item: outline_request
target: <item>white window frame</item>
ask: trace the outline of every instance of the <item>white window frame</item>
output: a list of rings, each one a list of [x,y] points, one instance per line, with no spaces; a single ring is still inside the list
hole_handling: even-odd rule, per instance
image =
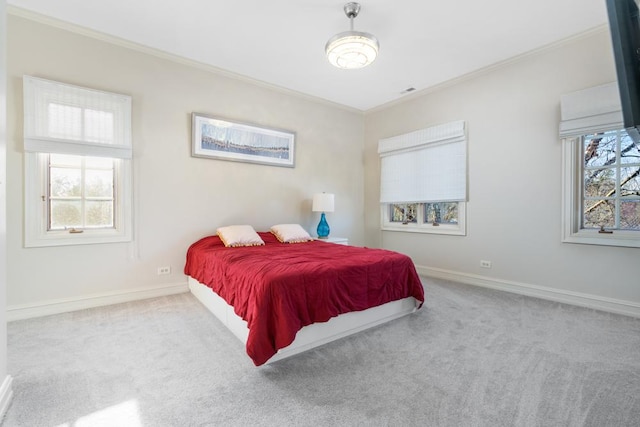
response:
[[[380,191],[381,215],[381,230],[449,235],[466,235],[466,208],[468,180],[467,161],[467,146],[466,125],[464,121],[455,121],[437,125],[412,132],[380,140],[378,146],[381,162],[381,187]],[[428,203],[443,203],[458,203],[458,224],[442,223],[435,225],[425,221],[424,205]],[[391,206],[395,204],[413,204],[418,203],[417,222],[401,223],[391,221]]]
[[[132,240],[132,155],[131,132],[131,96],[100,91],[24,75],[23,82],[24,104],[24,120],[25,226],[24,247],[38,247],[105,243],[128,242]],[[97,156],[114,159],[114,228],[85,228],[78,230],[49,230],[49,192],[48,185],[49,169],[48,158],[50,153],[68,154],[82,156]],[[86,135],[83,121],[81,135],[70,133],[52,133],[52,121],[59,120],[49,115],[49,107],[51,103],[113,113],[113,127],[106,128],[105,139],[96,134]]]
[[[417,210],[416,222],[402,223],[391,221],[390,214],[390,207],[392,204],[381,204],[382,231],[392,231],[416,233],[424,233],[448,235],[453,235],[466,236],[466,202],[458,202],[458,221],[456,224],[446,223],[440,223],[436,226],[429,222],[425,222],[424,213],[424,203],[419,203],[419,207]]]
[[[43,153],[26,152],[25,160],[25,247],[38,247],[72,245],[107,243],[127,242],[132,240],[132,199],[131,160],[125,159],[115,159],[114,227],[94,229],[90,228],[82,229],[82,233],[72,233],[68,230],[49,230],[48,219],[48,155]]]
[[[562,242],[569,243],[627,247],[640,247],[640,232],[629,230],[613,230],[613,233],[602,233],[596,229],[582,229],[582,196],[583,176],[582,165],[584,161],[582,142],[585,135],[607,131],[624,129],[619,93],[616,81],[606,84],[563,95],[561,99],[561,109],[560,136],[562,143]]]
[[[584,160],[582,145],[583,137],[564,138],[562,156],[563,160],[563,171],[562,196],[563,200],[562,211],[562,241],[566,243],[588,244],[597,245],[627,247],[640,247],[640,232],[631,230],[615,230],[611,233],[602,233],[595,229],[581,229],[582,215],[582,195],[583,177],[582,164]]]

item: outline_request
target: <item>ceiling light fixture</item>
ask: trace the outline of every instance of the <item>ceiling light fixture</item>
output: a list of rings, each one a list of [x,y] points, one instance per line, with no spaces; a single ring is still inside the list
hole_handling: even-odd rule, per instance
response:
[[[350,30],[337,34],[328,41],[325,47],[326,54],[328,59],[331,64],[339,68],[346,69],[356,69],[364,67],[370,64],[376,59],[379,49],[379,42],[374,36],[368,33],[355,31],[353,29],[353,22],[360,10],[360,3],[351,2],[344,5],[344,10],[345,14],[350,20]]]

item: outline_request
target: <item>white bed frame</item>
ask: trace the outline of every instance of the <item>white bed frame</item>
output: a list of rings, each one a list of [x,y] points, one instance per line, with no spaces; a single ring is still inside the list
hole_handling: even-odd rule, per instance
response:
[[[409,297],[400,300],[394,301],[362,311],[345,313],[331,319],[327,322],[311,324],[302,328],[297,334],[292,344],[280,350],[266,362],[268,364],[303,352],[327,343],[390,321],[415,312],[419,303],[415,298]],[[189,276],[188,281],[191,293],[229,329],[242,343],[246,344],[249,330],[246,322],[234,312],[233,308],[210,288]]]

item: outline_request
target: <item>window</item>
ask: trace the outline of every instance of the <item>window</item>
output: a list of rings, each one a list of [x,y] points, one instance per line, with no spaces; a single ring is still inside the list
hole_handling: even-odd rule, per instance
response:
[[[383,222],[382,229],[390,231],[400,231],[419,232],[443,234],[464,234],[464,230],[461,226],[464,222],[464,202],[434,202],[430,203],[394,204],[383,204]]]
[[[448,202],[450,203],[442,202],[438,202],[436,203],[428,203],[424,205],[425,221],[434,224],[457,224],[458,222],[459,214],[458,216],[459,203]]]
[[[584,161],[582,169],[582,209],[581,216],[582,228],[587,229],[626,230],[640,231],[640,144],[634,142],[624,130],[586,136],[582,141],[582,146],[584,154]]]
[[[42,159],[48,162],[47,169],[47,181],[48,196],[47,213],[49,230],[82,229],[105,229],[114,228],[115,224],[114,215],[115,202],[114,195],[115,173],[115,166],[117,159],[109,158],[52,154],[45,154]]]
[[[25,111],[25,246],[30,247],[131,241],[132,232],[131,207],[131,174],[130,97],[82,88],[25,76],[24,81]]]
[[[640,144],[632,139],[622,128],[622,118],[615,84],[611,84],[567,95],[562,100],[563,120],[561,124],[561,136],[565,137],[563,141],[564,172],[563,201],[563,242],[617,246],[640,247]],[[579,114],[571,115],[577,108],[572,103],[579,103]]]
[[[417,223],[417,219],[419,206],[423,205],[414,203],[412,204],[390,204],[386,205],[390,210],[389,214],[390,216],[390,222],[395,223],[407,224],[410,223]]]
[[[465,219],[467,178],[466,171],[466,138],[463,121],[444,124],[379,141],[379,153],[381,157],[381,213],[383,230],[466,235]]]

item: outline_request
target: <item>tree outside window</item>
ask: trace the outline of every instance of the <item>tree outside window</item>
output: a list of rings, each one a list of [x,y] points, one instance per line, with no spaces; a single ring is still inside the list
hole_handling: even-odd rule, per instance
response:
[[[625,131],[621,130],[594,134],[586,136],[583,140],[584,159],[583,163],[582,210],[582,229],[604,229],[640,231],[640,144],[632,140]]]
[[[405,224],[417,222],[417,214],[418,206],[417,202],[412,204],[390,204],[391,212],[391,222],[401,223]]]

